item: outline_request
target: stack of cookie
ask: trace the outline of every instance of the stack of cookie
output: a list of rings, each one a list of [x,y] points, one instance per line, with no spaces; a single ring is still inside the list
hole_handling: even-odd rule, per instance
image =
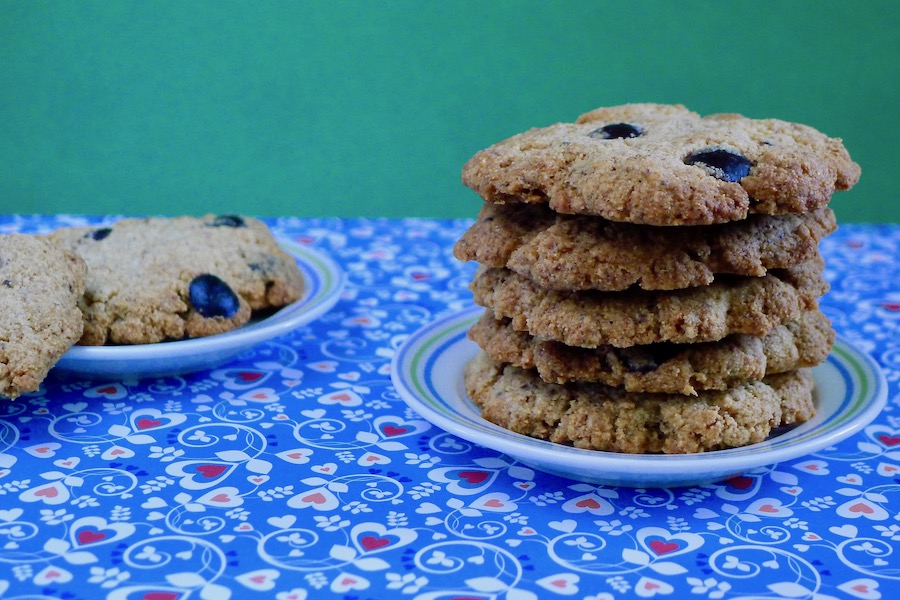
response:
[[[840,142],[804,125],[774,120],[754,120],[731,114],[701,117],[681,106],[639,104],[593,110],[576,121],[525,132],[477,153],[463,168],[463,181],[486,201],[476,222],[453,247],[456,258],[480,263],[471,286],[475,302],[487,309],[468,334],[483,350],[466,368],[466,388],[485,418],[512,431],[576,447],[628,453],[690,453],[748,445],[764,440],[774,428],[801,423],[814,415],[814,385],[809,368],[825,360],[835,337],[829,321],[818,309],[818,299],[828,290],[818,244],[837,227],[828,203],[834,191],[852,188],[861,173]]]

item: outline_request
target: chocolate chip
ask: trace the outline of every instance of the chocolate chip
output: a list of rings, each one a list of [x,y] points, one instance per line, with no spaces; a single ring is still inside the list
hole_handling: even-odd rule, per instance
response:
[[[626,370],[637,373],[648,373],[658,368],[659,364],[650,356],[639,353],[629,353],[621,352],[618,356]]]
[[[612,123],[604,126],[589,133],[589,137],[607,139],[620,139],[637,137],[643,134],[643,130],[634,125],[626,123]]]
[[[730,182],[738,182],[748,175],[753,164],[748,158],[736,153],[721,149],[712,149],[695,152],[689,155],[684,159],[685,164],[706,167],[712,175],[722,180]]]
[[[109,236],[112,230],[113,229],[106,227],[108,228],[101,228],[97,229],[90,233],[90,237],[95,240],[98,241],[102,240]]]
[[[221,215],[216,217],[211,225],[215,227],[231,227],[233,228],[246,227],[246,224],[243,218],[237,215],[228,214],[226,215]]]
[[[205,318],[219,317],[229,318],[237,314],[240,308],[240,303],[237,295],[224,281],[212,274],[202,274],[192,280],[189,287],[189,303]]]

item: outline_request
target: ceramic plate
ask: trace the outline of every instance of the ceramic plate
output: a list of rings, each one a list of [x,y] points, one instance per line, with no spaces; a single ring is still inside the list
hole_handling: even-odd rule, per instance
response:
[[[765,441],[745,447],[692,455],[634,455],[578,449],[535,439],[508,431],[481,418],[479,410],[467,396],[463,380],[463,367],[480,349],[465,336],[467,330],[480,316],[482,309],[476,307],[433,322],[411,335],[394,358],[391,375],[397,391],[410,407],[433,424],[459,437],[503,453],[533,468],[564,477],[593,483],[643,488],[689,486],[720,481],[752,469],[800,457],[833,445],[860,430],[878,414],[886,403],[887,385],[879,367],[872,359],[839,338],[827,360],[815,368],[817,415],[810,421],[794,428],[776,431]]]
[[[74,346],[57,363],[55,370],[94,376],[120,377],[124,376],[141,377],[175,375],[219,366],[254,344],[282,335],[323,315],[339,300],[344,284],[344,274],[333,260],[316,250],[285,240],[279,240],[283,248],[295,258],[303,276],[306,288],[302,298],[270,315],[233,331],[212,336],[179,341],[127,346]]]

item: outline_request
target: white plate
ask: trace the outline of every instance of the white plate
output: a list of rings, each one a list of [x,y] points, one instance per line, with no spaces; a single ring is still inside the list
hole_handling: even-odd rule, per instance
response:
[[[808,422],[786,431],[777,431],[765,441],[745,447],[688,455],[634,455],[578,449],[532,438],[506,430],[481,418],[479,410],[467,396],[462,375],[463,367],[478,351],[478,347],[466,338],[466,331],[480,316],[482,309],[475,307],[434,322],[411,335],[394,358],[392,372],[393,385],[410,407],[433,424],[459,437],[503,453],[533,468],[553,474],[586,482],[642,488],[688,486],[720,481],[756,468],[800,457],[833,445],[862,429],[880,412],[886,402],[887,384],[876,362],[841,339],[837,341],[829,358],[815,369],[817,415]]]
[[[117,377],[146,377],[174,375],[216,367],[228,361],[251,345],[279,336],[322,316],[339,300],[345,281],[344,273],[332,259],[316,250],[285,240],[278,240],[283,248],[295,258],[303,276],[305,287],[304,294],[300,299],[265,318],[251,323],[233,331],[206,337],[152,344],[113,346],[74,346],[60,359],[54,369],[86,375]]]

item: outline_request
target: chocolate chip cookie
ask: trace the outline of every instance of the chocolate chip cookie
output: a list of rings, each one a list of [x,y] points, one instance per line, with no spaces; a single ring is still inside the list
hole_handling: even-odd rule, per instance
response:
[[[54,364],[82,336],[83,320],[77,303],[84,290],[86,274],[85,263],[74,253],[65,251],[38,237],[22,234],[0,235],[0,395],[14,398],[24,393],[36,391]]]
[[[818,257],[818,242],[837,228],[834,215],[829,207],[802,214],[778,216],[754,215],[745,220],[721,225],[686,227],[655,227],[612,222],[599,217],[560,215],[543,205],[495,204],[485,203],[476,221],[454,245],[454,256],[463,261],[475,261],[491,267],[505,267],[534,281],[542,287],[560,290],[623,290],[635,285],[648,290],[667,290],[708,285],[720,274],[763,276],[768,270],[786,268]]]
[[[490,203],[541,203],[560,213],[597,215],[615,221],[665,226],[714,224],[744,219],[752,213],[775,214],[807,212],[826,206],[835,190],[847,190],[857,183],[861,169],[852,160],[841,142],[805,125],[773,119],[752,119],[734,114],[716,114],[703,117],[679,105],[635,104],[593,110],[580,116],[575,123],[560,123],[519,134],[477,153],[463,166],[463,182]]]
[[[142,344],[209,335],[229,331],[246,324],[254,311],[281,307],[301,298],[304,283],[295,260],[281,249],[266,225],[257,219],[235,215],[199,217],[124,219],[107,226],[59,229],[48,236],[53,242],[81,254],[88,266],[87,285],[80,304],[85,320],[84,333],[79,343],[83,345]]]
[[[693,344],[660,343],[626,348],[616,348],[608,345],[590,349],[568,346],[558,342],[541,340],[511,327],[508,319],[496,319],[488,309],[468,332],[468,336],[494,361],[526,369],[536,369],[541,379],[550,383],[595,382],[622,388],[627,392],[648,392],[693,395],[702,390],[724,390],[751,380],[759,380],[769,375],[815,366],[826,359],[833,343],[835,335],[828,318],[818,310],[812,310],[775,328],[761,337],[738,334],[731,335],[719,341]]]
[[[561,385],[544,382],[535,372],[493,362],[482,353],[468,364],[465,371],[465,385],[470,398],[481,408],[484,418],[506,429],[532,437],[586,449],[628,453],[693,453],[743,446],[763,441],[777,427],[803,422],[814,414],[813,381],[807,369],[767,377],[761,381],[753,381],[722,391],[701,392],[696,396],[632,393],[599,384],[575,384]]]

